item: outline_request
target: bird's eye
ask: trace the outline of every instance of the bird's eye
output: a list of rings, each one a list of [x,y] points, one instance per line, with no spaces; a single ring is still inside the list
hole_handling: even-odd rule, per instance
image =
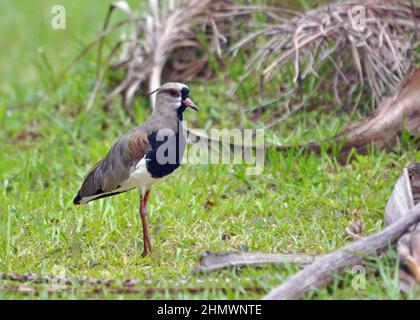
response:
[[[180,93],[178,91],[174,90],[170,90],[168,91],[171,96],[174,97],[179,97],[180,95]]]

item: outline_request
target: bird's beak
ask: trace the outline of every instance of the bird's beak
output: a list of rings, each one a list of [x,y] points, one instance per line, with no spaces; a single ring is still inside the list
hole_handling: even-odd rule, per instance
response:
[[[187,107],[189,107],[196,111],[199,111],[198,107],[197,107],[191,99],[187,98],[184,101],[183,99],[183,104]]]

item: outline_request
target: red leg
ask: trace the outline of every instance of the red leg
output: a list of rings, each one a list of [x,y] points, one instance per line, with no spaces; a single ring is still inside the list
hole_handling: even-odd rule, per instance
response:
[[[143,239],[144,249],[142,255],[144,258],[151,250],[151,244],[148,231],[148,225],[146,220],[147,208],[147,203],[149,196],[150,190],[146,191],[146,192],[144,196],[143,197],[141,192],[140,195],[140,209],[139,211],[142,222],[143,230]]]
[[[143,206],[145,214],[144,212],[145,217],[146,216],[147,212],[147,205],[150,193],[150,190],[146,190],[145,194],[143,198],[144,205]],[[149,236],[147,234],[147,243],[148,249],[150,252],[152,251],[151,240]]]

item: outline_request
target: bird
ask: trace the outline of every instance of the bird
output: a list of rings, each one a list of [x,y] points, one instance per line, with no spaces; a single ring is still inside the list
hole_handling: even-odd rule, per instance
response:
[[[147,205],[152,186],[163,178],[169,175],[180,166],[185,148],[186,140],[182,124],[184,111],[188,108],[198,111],[198,107],[189,97],[190,90],[187,85],[175,82],[168,82],[149,94],[156,93],[155,106],[149,118],[141,125],[134,128],[116,140],[104,158],[96,163],[87,173],[78,192],[73,201],[74,205],[83,205],[95,200],[123,193],[138,188],[140,195],[139,214],[142,222],[143,240],[143,257],[147,256],[152,249],[146,217],[147,213]]]

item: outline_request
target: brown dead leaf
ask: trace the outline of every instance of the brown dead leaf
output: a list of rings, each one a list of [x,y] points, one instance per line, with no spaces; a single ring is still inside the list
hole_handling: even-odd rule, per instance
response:
[[[363,225],[360,215],[358,210],[355,210],[353,214],[354,214],[354,222],[349,226],[345,229],[345,234],[351,238],[357,240],[363,238],[360,235],[362,231]]]

